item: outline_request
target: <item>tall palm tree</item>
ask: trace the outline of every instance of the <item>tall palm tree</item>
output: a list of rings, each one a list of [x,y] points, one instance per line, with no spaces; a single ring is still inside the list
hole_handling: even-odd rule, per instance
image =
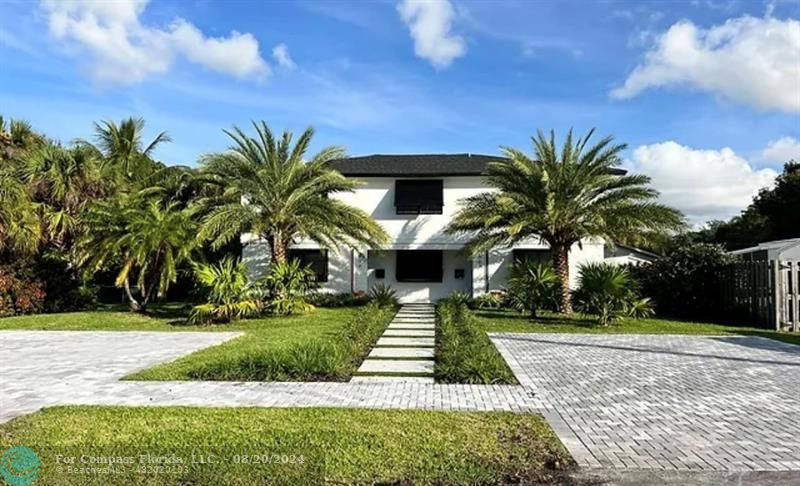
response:
[[[20,171],[23,179],[28,185],[33,200],[40,203],[47,240],[57,248],[64,250],[69,246],[80,227],[80,217],[87,205],[92,201],[106,196],[110,188],[101,175],[99,163],[90,150],[80,146],[70,149],[51,143],[33,151],[22,162]]]
[[[627,147],[622,144],[613,144],[613,137],[607,137],[592,146],[586,146],[595,130],[574,141],[571,129],[558,152],[553,131],[548,138],[540,131],[533,138],[533,159],[515,148],[501,147],[508,160],[489,164],[486,179],[499,191],[484,193],[467,198],[464,206],[446,229],[451,233],[471,234],[472,238],[466,249],[475,255],[497,246],[510,246],[531,236],[549,244],[553,263],[560,282],[560,311],[571,313],[569,282],[569,250],[584,238],[599,237],[613,242],[630,238],[635,234],[678,229],[683,225],[683,217],[679,211],[656,202],[659,193],[649,186],[650,178],[643,175],[615,175],[612,169],[620,163],[619,153]]]
[[[132,310],[143,313],[154,296],[163,297],[170,285],[177,280],[177,270],[180,264],[191,260],[192,253],[199,245],[197,238],[197,225],[190,210],[178,208],[174,203],[164,204],[157,200],[135,197],[124,197],[100,201],[91,206],[86,216],[87,222],[93,230],[84,234],[79,244],[79,264],[94,272],[113,265],[120,268],[115,281],[116,286],[124,289]],[[136,293],[132,287],[132,283],[139,289]]]
[[[152,163],[151,157],[154,150],[163,143],[170,142],[171,139],[167,133],[162,131],[146,146],[141,139],[145,123],[142,118],[129,117],[118,124],[112,121],[103,121],[94,124],[95,128],[95,145],[83,140],[78,140],[79,144],[95,148],[105,158],[106,168],[115,175],[129,180],[140,176],[142,172],[149,172],[149,167]]]
[[[375,247],[387,240],[386,232],[366,213],[328,195],[340,192],[351,192],[358,186],[358,182],[346,178],[331,167],[330,161],[344,156],[343,149],[336,147],[324,148],[305,162],[304,157],[314,132],[311,128],[304,131],[292,147],[292,133],[285,131],[277,141],[264,121],[253,124],[257,137],[248,136],[238,127],[226,132],[234,142],[227,152],[209,155],[202,159],[202,167],[209,178],[224,187],[223,196],[205,201],[210,210],[204,220],[200,236],[212,239],[212,247],[216,249],[243,233],[250,233],[265,239],[270,245],[272,262],[286,262],[288,245],[305,238],[310,238],[328,248],[342,243],[359,244]]]
[[[36,204],[31,200],[26,187],[14,172],[0,168],[0,253],[7,251],[13,251],[22,254],[32,254],[39,248],[42,238],[42,226],[39,218]]]

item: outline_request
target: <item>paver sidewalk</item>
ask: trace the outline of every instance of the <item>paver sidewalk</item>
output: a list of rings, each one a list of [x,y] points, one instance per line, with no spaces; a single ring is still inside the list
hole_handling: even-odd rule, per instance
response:
[[[402,306],[373,349],[356,372],[350,382],[357,383],[383,383],[392,382],[433,383],[434,365],[435,324],[435,310],[431,304],[407,304]]]

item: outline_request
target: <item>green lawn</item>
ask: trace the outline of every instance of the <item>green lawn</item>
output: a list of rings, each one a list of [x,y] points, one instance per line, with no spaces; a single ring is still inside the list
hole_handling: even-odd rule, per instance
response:
[[[474,313],[478,321],[486,332],[529,332],[552,333],[591,333],[668,334],[725,335],[756,335],[800,345],[800,335],[755,328],[686,321],[678,321],[652,318],[648,319],[625,319],[606,327],[599,326],[591,316],[576,314],[570,319],[558,314],[544,312],[541,317],[531,321],[528,316],[509,310],[475,310]]]
[[[332,308],[318,308],[308,314],[284,317],[270,317],[240,321],[223,325],[186,325],[183,320],[185,308],[176,304],[157,307],[152,316],[147,316],[113,310],[101,310],[90,312],[30,315],[0,319],[0,329],[59,330],[160,331],[242,331],[245,335],[217,346],[210,347],[132,375],[127,379],[146,380],[190,380],[195,379],[262,380],[301,380],[314,378],[286,376],[272,377],[264,369],[263,357],[277,357],[282,352],[304,346],[312,352],[316,349],[308,346],[333,342],[349,321],[353,320],[363,308],[352,307]],[[333,379],[345,379],[341,374]]]
[[[336,409],[273,409],[241,408],[219,409],[196,408],[56,407],[16,419],[0,427],[0,451],[17,444],[31,448],[40,456],[39,484],[288,484],[351,483],[432,484],[504,484],[511,482],[546,484],[564,478],[574,463],[541,416],[529,414]],[[118,466],[118,474],[72,474],[66,469],[68,458],[74,456],[79,467],[82,454],[85,462],[95,456],[133,457],[134,464]],[[214,456],[211,463],[136,472],[141,455],[148,454],[186,459]],[[253,464],[253,456],[281,459],[287,463]]]

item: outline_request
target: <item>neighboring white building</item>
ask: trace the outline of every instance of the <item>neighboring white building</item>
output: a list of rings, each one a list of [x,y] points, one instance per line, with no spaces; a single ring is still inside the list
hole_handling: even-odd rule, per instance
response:
[[[800,238],[792,238],[794,239],[777,240],[768,242],[764,242],[754,247],[746,248],[729,252],[730,255],[735,255],[745,261],[764,261],[796,259],[800,259]]]
[[[605,246],[604,256],[606,262],[622,265],[633,265],[637,266],[651,263],[659,257],[657,254],[631,246],[616,244],[618,245],[609,245]]]
[[[334,162],[334,167],[345,176],[357,178],[364,184],[353,193],[343,193],[332,196],[365,211],[384,227],[391,241],[380,251],[342,247],[335,251],[323,250],[312,240],[291,246],[290,256],[311,264],[316,269],[322,289],[336,293],[366,291],[380,283],[393,287],[402,302],[433,302],[455,291],[463,291],[476,296],[492,290],[503,288],[509,267],[515,258],[525,257],[550,262],[549,247],[536,240],[516,245],[512,248],[498,248],[472,259],[462,250],[469,239],[443,233],[444,228],[460,208],[459,201],[473,195],[493,190],[484,183],[482,176],[488,163],[503,160],[499,157],[468,154],[448,154],[444,155],[376,155],[349,158]],[[587,240],[573,246],[570,253],[570,284],[575,287],[579,264],[584,262],[604,260],[604,242]],[[244,257],[252,272],[262,272],[268,262],[269,252],[265,242],[251,240],[250,235],[243,235]]]

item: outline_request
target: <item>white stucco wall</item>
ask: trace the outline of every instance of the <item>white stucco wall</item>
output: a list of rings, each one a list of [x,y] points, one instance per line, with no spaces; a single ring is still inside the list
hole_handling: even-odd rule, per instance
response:
[[[433,249],[444,250],[444,281],[440,283],[402,283],[395,280],[395,254],[389,250],[380,255],[366,249],[356,250],[353,260],[355,268],[351,270],[351,249],[345,248],[329,252],[329,281],[322,286],[326,291],[337,292],[366,291],[381,281],[374,278],[373,270],[379,266],[387,271],[383,282],[393,287],[404,302],[434,301],[458,290],[480,295],[486,291],[487,267],[484,254],[472,259],[459,252],[468,241],[469,237],[444,234],[444,228],[460,208],[459,201],[470,196],[493,190],[479,177],[455,177],[435,178],[443,180],[443,215],[397,215],[394,203],[395,178],[358,178],[364,184],[353,193],[337,194],[333,196],[370,214],[389,233],[390,241],[383,250],[404,249]],[[583,262],[604,260],[603,241],[584,241],[582,245],[574,245],[570,252],[570,284],[573,288],[577,285],[578,267]],[[512,249],[500,248],[488,252],[489,290],[503,289],[512,260]],[[268,246],[261,242],[248,243],[250,239],[248,234],[241,239],[244,244],[243,256],[253,274],[260,274],[266,267],[269,256]],[[514,247],[521,249],[548,249],[534,238]],[[300,248],[318,247],[314,241],[305,241],[292,246]],[[456,280],[453,273],[456,268],[465,268],[465,278]]]

